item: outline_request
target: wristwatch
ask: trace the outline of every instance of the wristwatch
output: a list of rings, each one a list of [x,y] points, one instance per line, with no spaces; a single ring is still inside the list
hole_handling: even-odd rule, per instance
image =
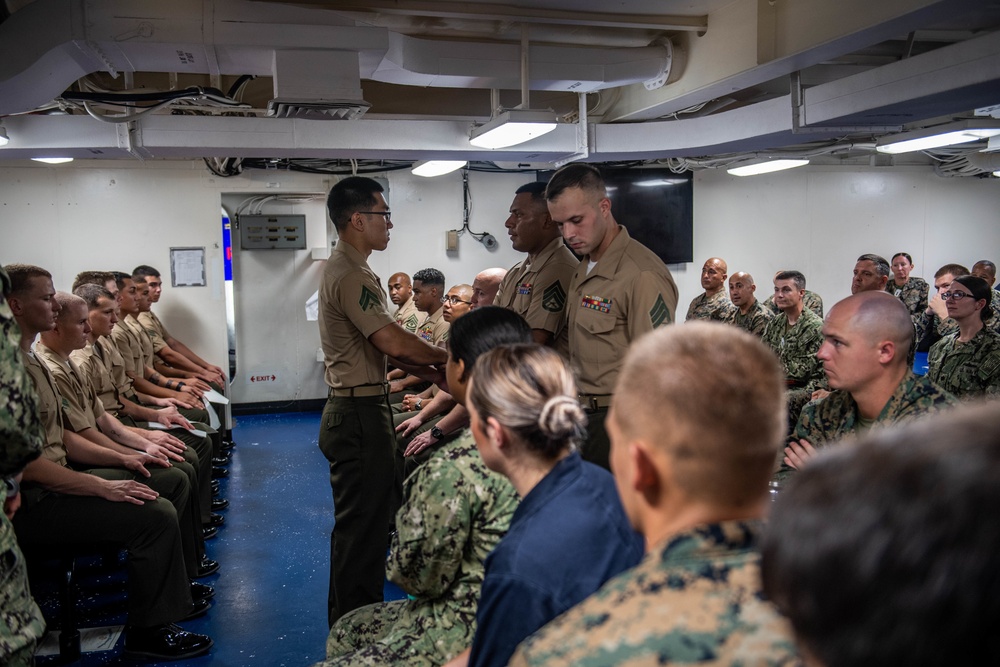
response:
[[[15,477],[7,477],[3,479],[3,483],[7,490],[6,498],[11,498],[17,495],[20,490],[20,485],[18,481]]]
[[[415,403],[415,408],[420,411],[422,403],[422,398],[417,398],[417,399]]]
[[[430,433],[432,437],[439,441],[443,439],[445,435],[441,429],[437,426],[431,427]]]

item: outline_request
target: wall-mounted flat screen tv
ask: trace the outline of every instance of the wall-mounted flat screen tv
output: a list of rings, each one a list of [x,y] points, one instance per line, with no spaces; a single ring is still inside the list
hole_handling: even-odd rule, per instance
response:
[[[676,174],[667,169],[651,168],[639,168],[629,169],[600,167],[612,205],[612,212],[616,220],[628,229],[630,236],[650,249],[668,264],[693,262],[693,176],[691,172]],[[538,181],[547,182],[554,171],[538,172]]]

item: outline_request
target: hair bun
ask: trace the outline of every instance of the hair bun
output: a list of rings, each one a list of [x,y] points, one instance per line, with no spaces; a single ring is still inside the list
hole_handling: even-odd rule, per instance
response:
[[[551,439],[560,440],[567,438],[580,430],[586,422],[586,416],[577,398],[563,394],[549,398],[543,407],[538,418],[538,427],[545,436]]]

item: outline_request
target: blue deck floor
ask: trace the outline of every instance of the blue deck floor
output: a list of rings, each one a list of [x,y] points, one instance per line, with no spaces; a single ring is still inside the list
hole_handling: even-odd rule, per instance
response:
[[[221,572],[201,581],[216,587],[213,607],[206,616],[183,624],[186,629],[210,635],[216,643],[209,655],[191,660],[147,665],[198,665],[203,667],[306,666],[323,658],[327,631],[326,606],[328,582],[329,534],[334,521],[327,462],[316,446],[320,417],[319,412],[238,417],[233,431],[237,447],[229,466],[230,476],[222,481],[223,494],[231,503],[218,536],[207,543],[208,556],[221,562]],[[121,639],[113,651],[85,654],[79,666],[137,664],[120,659]],[[399,590],[388,585],[387,597],[399,597]],[[48,658],[38,660],[39,665],[55,664]],[[90,625],[85,615],[80,627]]]

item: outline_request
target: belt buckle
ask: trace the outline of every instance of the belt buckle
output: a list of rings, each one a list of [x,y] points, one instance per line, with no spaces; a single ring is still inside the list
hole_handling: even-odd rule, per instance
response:
[[[590,395],[581,395],[581,403],[585,411],[596,412],[599,408],[596,396]]]

